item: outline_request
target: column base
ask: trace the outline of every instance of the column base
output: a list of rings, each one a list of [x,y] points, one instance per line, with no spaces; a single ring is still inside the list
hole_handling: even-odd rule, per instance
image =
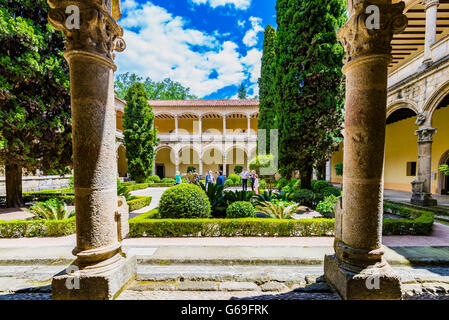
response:
[[[346,300],[400,300],[402,297],[400,278],[388,264],[380,268],[367,268],[362,270],[358,273],[351,272],[346,270],[341,267],[339,262],[335,255],[326,255],[324,262],[324,275],[328,283],[334,287],[342,298]]]
[[[420,206],[424,206],[428,207],[433,206],[437,206],[437,200],[432,198],[433,197],[429,194],[425,193],[414,193],[412,194],[411,203]]]
[[[132,256],[124,257],[117,262],[107,268],[107,270],[87,269],[70,273],[65,270],[62,273],[55,276],[52,281],[52,300],[108,300],[115,299],[129,283],[135,279],[137,264],[136,255]],[[73,264],[66,269],[69,270],[76,270],[77,266]]]

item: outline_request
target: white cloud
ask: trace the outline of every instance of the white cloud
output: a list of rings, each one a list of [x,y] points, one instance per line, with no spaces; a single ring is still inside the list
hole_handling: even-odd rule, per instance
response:
[[[237,23],[240,28],[244,28],[246,23],[246,21],[244,20],[238,20],[238,22]]]
[[[249,8],[251,4],[251,0],[192,0],[193,3],[198,4],[208,4],[213,8],[215,8],[219,6],[233,5],[237,9],[245,10]]]
[[[259,33],[264,31],[264,29],[262,26],[262,19],[258,17],[251,17],[249,18],[251,25],[251,29],[248,30],[245,35],[243,39],[243,43],[248,47],[253,47],[257,45],[258,41],[258,35]]]
[[[237,44],[231,41],[222,41],[218,39],[224,36],[215,31],[212,35],[188,27],[186,21],[182,17],[172,15],[163,8],[154,5],[150,2],[136,5],[135,0],[125,0],[122,7],[134,9],[125,12],[124,16],[120,22],[125,30],[124,38],[127,44],[127,48],[123,53],[117,54],[118,73],[133,72],[143,77],[149,77],[156,81],[160,81],[167,77],[179,82],[183,85],[190,88],[192,93],[200,97],[208,95],[228,86],[238,86],[249,77],[251,83],[256,82],[260,74],[261,52],[256,49],[249,50],[245,57],[241,55]],[[211,73],[215,75],[210,78]]]

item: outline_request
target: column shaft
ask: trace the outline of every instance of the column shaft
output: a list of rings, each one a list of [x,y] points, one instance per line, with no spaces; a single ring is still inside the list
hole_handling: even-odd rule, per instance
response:
[[[425,2],[426,14],[426,21],[425,40],[424,61],[428,61],[432,59],[431,50],[431,45],[435,44],[436,39],[437,23],[437,13],[439,2],[438,0],[428,0]]]

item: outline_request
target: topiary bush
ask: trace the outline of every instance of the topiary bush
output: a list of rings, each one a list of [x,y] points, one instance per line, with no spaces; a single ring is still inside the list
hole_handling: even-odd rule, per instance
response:
[[[316,193],[316,200],[318,201],[322,201],[327,197],[331,195],[336,196],[334,197],[339,197],[342,195],[342,191],[338,188],[331,186],[323,189],[318,193]]]
[[[149,177],[148,177],[146,182],[160,183],[161,181],[160,177],[157,175],[153,175]]]
[[[229,218],[241,218],[256,217],[257,213],[253,206],[250,202],[242,201],[238,201],[233,203],[227,208],[226,213],[226,217]]]
[[[316,208],[316,212],[317,211],[327,218],[334,218],[335,215],[334,208],[339,198],[333,195],[331,195],[326,197],[325,196],[324,200],[319,202]]]
[[[207,218],[211,216],[211,205],[208,197],[204,191],[199,186],[192,184],[180,184],[165,190],[161,197],[159,208],[161,218],[173,218],[177,219],[182,218]]]
[[[234,173],[238,175],[239,174],[243,171],[243,166],[238,165],[234,167]]]
[[[292,200],[302,205],[310,207],[313,207],[315,199],[315,195],[313,191],[306,189],[300,189],[292,195]]]
[[[235,174],[230,174],[228,177],[228,179],[232,180],[234,184],[240,184],[242,183],[242,179],[239,175]]]
[[[313,180],[311,186],[312,184],[312,190],[316,193],[321,193],[325,188],[332,187],[332,186],[328,181],[322,180]]]

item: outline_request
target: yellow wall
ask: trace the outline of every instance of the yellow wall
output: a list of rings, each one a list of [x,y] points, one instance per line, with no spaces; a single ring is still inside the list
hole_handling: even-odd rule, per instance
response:
[[[117,129],[122,131],[124,130],[123,125],[123,119],[124,113],[119,111],[117,111],[116,114],[116,127]]]
[[[170,131],[175,130],[175,121],[174,119],[170,119],[164,120],[156,119],[154,123],[155,123],[155,128],[157,129],[158,133],[164,134],[168,134]]]
[[[339,149],[339,150],[335,152],[332,156],[331,163],[331,169],[332,167],[331,174],[331,182],[337,183],[341,183],[342,181],[342,176],[337,176],[336,173],[334,166],[339,163],[343,163],[343,144],[340,144]]]
[[[174,178],[176,173],[175,171],[176,169],[175,163],[171,161],[170,154],[171,150],[167,148],[163,148],[158,151],[156,155],[155,163],[158,164],[164,164],[165,168],[165,177],[170,177]]]
[[[437,129],[437,133],[434,136],[432,148],[432,169],[431,169],[434,174],[432,181],[432,193],[436,192],[438,177],[439,176],[438,172],[439,162],[442,157],[445,153],[449,151],[449,107],[445,107],[435,111],[433,118],[433,122],[432,126]]]
[[[418,149],[417,136],[414,135],[414,132],[417,128],[414,117],[410,118],[393,123],[386,126],[385,164],[384,183],[386,189],[391,189],[407,191],[412,191],[411,182],[416,179],[416,176],[407,176],[407,162],[417,162],[418,154]]]
[[[234,170],[235,166],[241,166],[248,169],[248,163],[247,156],[245,152],[239,148],[234,148],[228,152],[226,158],[228,166],[228,170],[227,175],[234,173]]]

